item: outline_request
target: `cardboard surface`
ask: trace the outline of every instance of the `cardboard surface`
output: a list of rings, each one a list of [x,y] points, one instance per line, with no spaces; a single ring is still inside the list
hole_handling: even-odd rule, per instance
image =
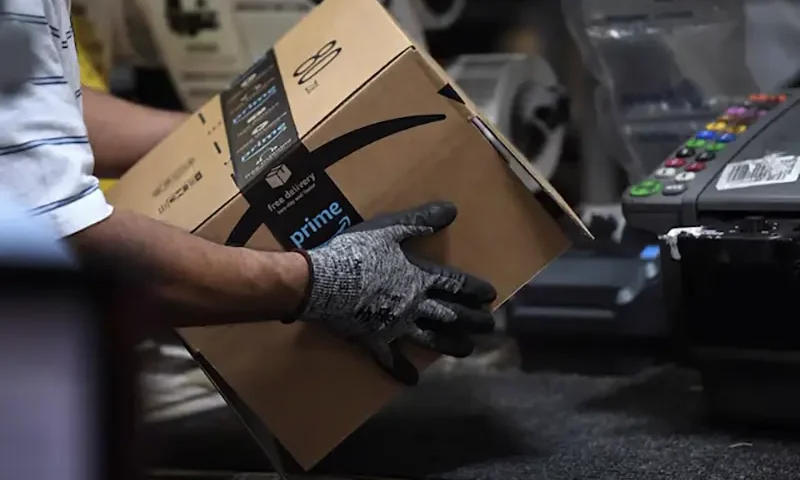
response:
[[[490,280],[498,288],[498,306],[568,247],[568,240],[551,217],[509,168],[509,162],[519,162],[582,229],[586,229],[553,189],[494,128],[476,115],[474,106],[425,53],[417,49],[375,0],[328,0],[313,10],[230,88],[213,99],[122,178],[107,196],[118,208],[129,208],[219,243],[260,249],[313,248],[354,223],[378,214],[413,207],[430,200],[451,200],[460,208],[457,220],[446,231],[409,245],[415,252]],[[303,468],[310,468],[401,391],[399,385],[384,375],[362,351],[311,326],[265,322],[185,329],[180,332],[192,350],[201,353]],[[435,354],[414,349],[408,352],[421,369],[435,360]]]

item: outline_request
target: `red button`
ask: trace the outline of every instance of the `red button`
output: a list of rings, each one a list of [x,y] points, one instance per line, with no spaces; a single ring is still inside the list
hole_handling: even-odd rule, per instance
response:
[[[706,164],[702,162],[695,162],[693,163],[688,165],[685,169],[687,171],[694,172],[698,172],[706,168]]]
[[[761,93],[757,94],[753,94],[749,96],[749,100],[758,102],[761,101],[765,101],[768,99],[768,95]]]
[[[678,158],[673,158],[666,160],[664,164],[667,167],[678,168],[683,167],[686,163],[686,161],[682,159]]]
[[[787,96],[786,94],[782,94],[778,95],[778,101],[780,102],[784,102],[786,100]]]

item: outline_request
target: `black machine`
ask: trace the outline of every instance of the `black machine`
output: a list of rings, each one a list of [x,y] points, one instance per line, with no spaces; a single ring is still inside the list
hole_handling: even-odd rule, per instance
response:
[[[680,359],[701,372],[713,415],[722,420],[781,426],[800,426],[800,343],[791,316],[800,287],[800,220],[770,219],[762,217],[750,217],[730,222],[709,222],[708,226],[673,229],[666,237],[662,249],[662,259],[666,301]]]
[[[634,250],[636,243],[626,239],[621,243],[602,235],[603,219],[597,219],[589,224],[597,239],[587,245],[578,243],[544,270],[509,301],[506,307],[507,331],[517,339],[521,348],[523,370],[545,369],[592,374],[631,374],[660,362],[667,351],[669,330],[663,311],[659,250],[658,245],[645,245]]]
[[[795,184],[800,172],[800,138],[796,124],[800,118],[800,109],[794,108],[800,100],[800,95],[783,93],[774,95],[759,94],[751,95],[748,102],[728,108],[725,113],[682,145],[645,180],[629,188],[623,197],[623,211],[629,225],[658,234],[666,233],[670,228],[681,226],[694,226],[710,220],[737,219],[752,215],[774,215],[790,217],[800,215],[800,192]]]
[[[800,133],[796,124],[800,117],[800,95],[792,91],[775,94],[754,94],[743,104],[733,106],[681,146],[646,179],[625,191],[623,209],[629,225],[662,236],[661,261],[667,312],[681,360],[700,370],[713,413],[728,419],[786,424],[789,420],[800,424],[800,389],[797,380],[800,375],[800,340],[793,334],[791,318],[786,318],[795,297],[800,295],[800,151]]]

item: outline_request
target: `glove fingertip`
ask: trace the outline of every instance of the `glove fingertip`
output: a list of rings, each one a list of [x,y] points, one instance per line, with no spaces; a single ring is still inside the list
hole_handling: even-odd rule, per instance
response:
[[[414,386],[418,384],[419,380],[419,373],[416,367],[403,355],[397,342],[393,342],[390,346],[390,350],[392,354],[392,364],[390,374],[398,381],[408,386]]]
[[[436,231],[445,228],[454,222],[458,214],[458,209],[454,203],[446,201],[428,203],[424,208],[425,214],[425,223]]]

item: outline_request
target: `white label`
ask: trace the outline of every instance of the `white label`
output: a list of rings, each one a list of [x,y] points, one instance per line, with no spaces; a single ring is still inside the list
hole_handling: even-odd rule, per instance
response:
[[[716,190],[725,190],[795,182],[800,176],[800,157],[781,153],[774,153],[758,159],[746,160],[726,165],[721,174],[716,184]]]
[[[680,261],[681,257],[678,245],[678,240],[681,235],[688,235],[696,238],[701,236],[708,237],[718,237],[722,235],[722,232],[701,226],[696,226],[694,227],[687,227],[673,228],[666,234],[660,236],[659,238],[669,246],[670,250],[671,258],[676,261]]]

